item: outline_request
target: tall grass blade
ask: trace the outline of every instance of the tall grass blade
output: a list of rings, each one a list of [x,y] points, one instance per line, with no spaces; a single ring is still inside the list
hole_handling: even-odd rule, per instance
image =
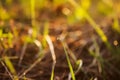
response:
[[[73,80],[76,80],[73,68],[70,61],[67,50],[67,46],[65,42],[64,43],[65,34],[62,34],[58,39],[60,40],[64,49],[67,61],[70,71],[70,74]]]
[[[31,0],[31,20],[32,26],[35,26],[35,0]]]
[[[13,79],[15,80],[19,80],[15,69],[12,63],[8,57],[6,55],[4,58],[4,61],[6,65],[10,71],[13,75]]]
[[[46,37],[45,37],[50,49],[53,61],[52,70],[51,76],[51,80],[54,80],[54,70],[56,62],[56,58],[54,49],[53,44],[49,36],[47,34]]]
[[[46,40],[46,36],[48,35],[49,31],[48,27],[49,29],[49,22],[46,21],[44,25],[43,38],[42,42],[44,49],[47,45]]]
[[[75,75],[70,61],[67,50],[66,49],[65,43],[62,41],[62,43],[65,53],[68,64],[72,78],[73,80],[77,80],[75,78]]]

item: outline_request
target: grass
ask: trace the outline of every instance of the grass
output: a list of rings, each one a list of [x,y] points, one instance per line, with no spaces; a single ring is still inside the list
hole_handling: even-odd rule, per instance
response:
[[[74,8],[78,10],[77,12],[79,12],[80,9],[80,13],[81,13],[83,14],[78,14],[82,17],[83,17],[88,20],[88,21],[92,26],[96,32],[97,32],[101,39],[106,45],[110,50],[111,48],[111,46],[108,41],[106,36],[102,30],[99,26],[99,25],[95,23],[95,22],[89,14],[79,5],[73,0],[68,0],[70,4],[72,4]]]
[[[51,79],[49,80],[54,80],[54,71],[56,62],[56,58],[54,48],[53,44],[49,36],[47,34],[45,37],[50,49],[53,61],[52,70],[51,75]]]
[[[4,66],[8,73],[11,77],[13,80],[18,80],[19,79],[15,69],[9,57],[7,55],[3,57],[3,60],[1,60],[1,64]],[[5,50],[5,54],[6,52],[6,51],[9,45],[10,48],[12,44],[12,39],[13,35],[11,33],[5,34],[1,31],[3,30],[0,30],[0,37],[3,38],[8,38],[8,42],[7,40],[8,44],[8,46],[5,46],[4,43],[1,42],[3,42],[1,38],[0,43]],[[7,66],[7,67],[6,68],[6,66]],[[10,72],[9,73],[9,71],[10,71]]]
[[[102,63],[104,63],[104,59],[102,58],[100,53],[100,49],[96,41],[95,42],[95,38],[93,41],[94,41],[93,47],[92,45],[89,50],[90,56],[91,54],[94,58],[93,63],[92,62],[91,66],[95,64],[97,60],[98,64],[98,69],[101,74],[103,72],[103,68],[104,64]],[[94,63],[94,61],[95,61],[95,62]]]
[[[6,71],[8,67],[8,69],[9,69],[12,74],[11,73],[11,78],[14,80],[19,80],[18,76],[14,67],[12,63],[8,57],[5,57],[4,60],[5,63],[4,65],[4,63],[2,63],[5,68],[5,66],[6,63],[7,68],[6,66]],[[8,72],[9,72],[9,71],[8,70]]]
[[[70,75],[71,75],[73,80],[76,80],[73,68],[69,58],[68,53],[65,46],[65,44],[62,40],[62,43],[65,53],[67,61],[70,71]]]
[[[1,62],[0,67],[1,71],[0,75],[8,75],[0,78],[2,80],[10,79],[15,80],[19,80],[21,79],[26,80],[33,77],[33,78],[38,79],[44,75],[49,75],[43,79],[56,80],[54,79],[62,80],[66,79],[71,80],[78,80],[78,78],[82,80],[92,80],[101,78],[107,80],[107,76],[111,79],[111,73],[110,75],[106,75],[109,71],[118,73],[115,76],[119,75],[119,66],[115,67],[115,66],[120,61],[119,57],[114,55],[109,53],[120,53],[119,46],[119,33],[120,35],[119,15],[116,15],[120,12],[117,8],[120,3],[115,3],[114,1],[108,2],[103,0],[96,2],[89,0],[83,0],[85,1],[79,0],[78,1],[72,0],[63,0],[65,1],[53,0],[54,1],[44,0],[39,1],[35,0],[25,1],[16,0],[14,3],[12,0],[6,0],[4,1],[0,1],[0,13],[1,11],[0,20],[0,62]],[[113,38],[112,40],[109,35],[109,30],[106,35],[104,31],[98,22],[93,18],[97,19],[101,17],[107,17],[108,22],[109,22],[108,18],[113,19],[113,22],[109,23],[111,27],[107,26],[106,32],[108,28],[114,31],[110,34]],[[66,32],[78,31],[78,30],[82,32],[83,35],[76,37],[76,32],[72,38],[72,40],[69,36],[70,34]],[[91,29],[95,30],[89,33],[89,28],[87,29],[80,27],[75,27],[83,25],[87,27],[86,21],[91,25]],[[61,57],[61,52],[58,51],[62,49],[65,54],[65,57],[67,61],[67,67],[69,70],[65,69],[66,65],[62,59],[64,55],[63,53]],[[98,16],[91,15],[89,11],[94,11],[94,8]],[[46,64],[52,63],[52,68],[46,72],[46,67],[49,68],[51,67]],[[84,41],[88,41],[83,46],[81,39],[85,39],[83,38],[88,38]],[[107,71],[106,66],[110,66],[111,70]],[[96,66],[93,71],[91,71],[91,67],[93,67]],[[23,24],[25,23],[25,26],[21,27],[20,23]],[[32,44],[32,48],[28,50],[30,46],[29,44]],[[60,35],[59,39],[60,43],[56,38]],[[88,35],[91,35],[95,38],[93,39]],[[47,56],[49,52],[52,56]],[[62,67],[63,70],[60,71],[58,70]],[[85,54],[90,57],[87,59]],[[45,70],[40,68],[44,66]],[[107,25],[107,21],[103,23]],[[53,59],[51,63],[50,57]],[[17,69],[22,68],[22,71]],[[96,31],[97,35],[93,33]],[[78,50],[76,52],[76,45]],[[21,19],[24,23],[20,22]],[[97,73],[96,68],[99,70]],[[106,72],[103,75],[102,72]],[[114,74],[112,74],[115,80]],[[98,7],[94,7],[93,4],[96,6]],[[72,20],[73,22],[68,23]],[[41,65],[40,67],[36,66]],[[92,72],[94,72],[93,74],[92,76]],[[44,62],[46,65],[45,67]],[[85,72],[84,67],[86,70]],[[33,72],[36,71],[36,73]],[[116,10],[115,9],[116,6]]]

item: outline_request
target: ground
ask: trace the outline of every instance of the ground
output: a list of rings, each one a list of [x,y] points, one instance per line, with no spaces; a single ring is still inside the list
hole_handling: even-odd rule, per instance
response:
[[[61,5],[51,9],[48,7],[43,7],[40,12],[39,9],[36,13],[37,19],[36,17],[36,22],[37,34],[35,38],[32,37],[35,35],[32,35],[34,30],[31,21],[30,17],[25,14],[20,5],[19,0],[17,1],[12,3],[12,5],[6,6],[6,4],[2,1],[4,9],[8,10],[12,17],[7,20],[0,19],[0,27],[3,33],[9,35],[8,37],[3,37],[1,32],[0,35],[0,56],[1,54],[0,61],[0,80],[11,80],[11,76],[15,75],[16,74],[12,73],[10,69],[4,60],[6,56],[9,58],[16,71],[16,73],[20,80],[49,80],[51,76],[53,61],[49,44],[44,45],[44,34],[46,26],[44,25],[48,25],[48,34],[52,42],[55,51],[56,59],[56,63],[54,73],[54,80],[69,80],[68,78],[70,74],[70,72],[64,48],[65,49],[66,48],[68,54],[74,71],[76,71],[78,67],[79,66],[75,64],[78,60],[82,61],[83,65],[82,63],[80,70],[75,74],[76,80],[119,80],[120,78],[120,64],[119,66],[120,58],[120,45],[119,43],[120,39],[119,34],[119,30],[118,32],[114,29],[113,28],[113,24],[115,21],[114,17],[105,16],[92,17],[95,22],[104,33],[107,38],[109,43],[111,47],[107,47],[109,46],[103,41],[97,32],[92,26],[86,19],[80,20],[73,22],[70,23],[68,19],[61,11],[65,8],[69,8],[73,9],[68,5]],[[64,37],[64,42],[65,48],[63,47],[62,42],[59,38],[60,38],[60,36]],[[42,44],[43,49],[41,51],[39,43],[36,42],[42,42],[41,46]],[[42,52],[43,54],[42,58],[39,58],[39,52]],[[118,15],[117,14],[118,24],[120,21],[120,16]],[[11,38],[9,33],[11,32],[12,36]],[[29,39],[29,38],[33,38],[34,39]],[[95,14],[95,16],[99,15]],[[31,65],[33,66],[31,69]]]

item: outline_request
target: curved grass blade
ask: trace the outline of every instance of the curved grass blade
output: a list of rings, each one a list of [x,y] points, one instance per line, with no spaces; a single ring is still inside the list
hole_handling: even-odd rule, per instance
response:
[[[45,37],[50,49],[53,61],[52,69],[51,78],[50,80],[54,80],[54,71],[56,62],[56,58],[54,50],[53,44],[49,36],[47,34]]]

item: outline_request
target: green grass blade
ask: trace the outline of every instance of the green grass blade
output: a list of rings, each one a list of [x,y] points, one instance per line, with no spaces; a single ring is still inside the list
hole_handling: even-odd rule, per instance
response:
[[[8,57],[6,57],[8,56],[4,57],[4,61],[6,65],[10,71],[13,75],[13,79],[15,80],[19,80],[17,75],[16,72],[16,71],[12,63]]]
[[[49,28],[48,30],[49,26],[49,22],[46,21],[44,25],[43,37],[44,37],[42,41],[42,44],[44,48],[47,46],[46,39],[45,39],[49,32]]]
[[[54,80],[54,75],[55,63],[53,63],[52,69],[51,76],[50,80]]]
[[[32,26],[35,26],[35,0],[31,0],[31,20]]]
[[[67,50],[66,49],[65,43],[62,41],[62,43],[65,53],[68,64],[72,78],[73,80],[77,80],[75,78],[75,75],[70,61]]]

